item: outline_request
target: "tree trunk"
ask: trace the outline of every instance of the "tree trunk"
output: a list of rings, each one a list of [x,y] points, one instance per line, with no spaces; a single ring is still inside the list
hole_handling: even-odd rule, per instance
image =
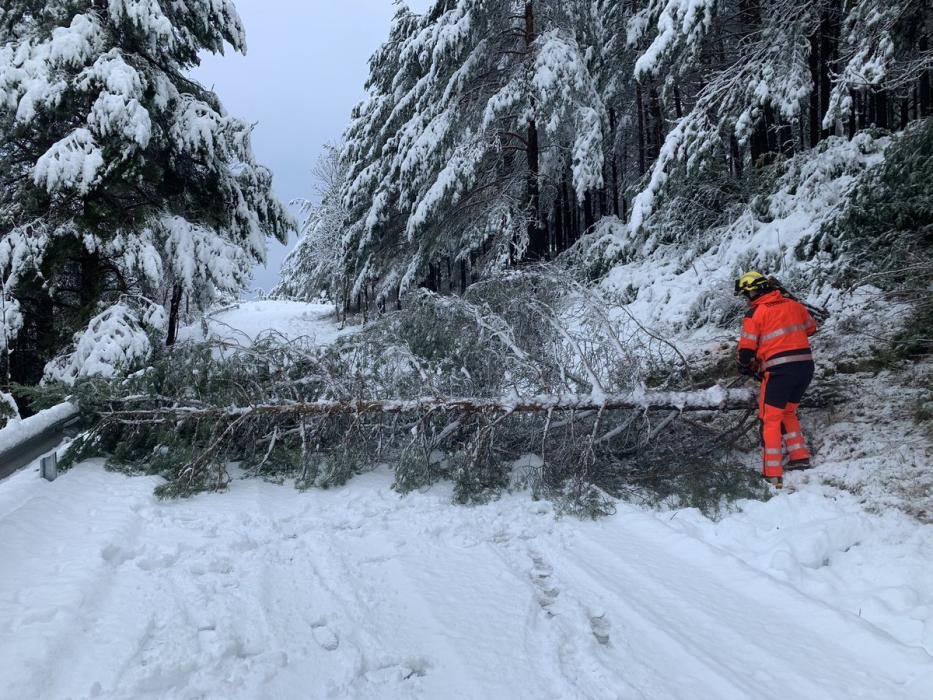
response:
[[[811,78],[811,87],[809,109],[809,140],[811,149],[817,146],[822,137],[821,122],[822,116],[820,96],[821,92],[820,79],[820,33],[818,29],[810,38],[810,49],[809,62]]]
[[[527,227],[528,245],[525,255],[526,259],[537,260],[544,260],[547,256],[547,242],[545,232],[540,224],[540,193],[539,172],[540,166],[539,137],[536,122],[533,118],[528,126],[527,133],[527,198],[528,218]],[[532,0],[525,0],[525,42],[529,62],[533,59],[535,32],[534,10]]]
[[[590,229],[595,224],[594,207],[594,199],[591,191],[588,191],[584,197],[584,233]]]
[[[563,215],[563,205],[559,193],[554,205],[554,223],[555,245],[556,251],[558,255],[567,249],[564,232]]]
[[[81,314],[87,320],[94,316],[94,312],[101,295],[102,283],[102,273],[100,259],[96,253],[89,252],[82,244],[79,256],[80,278],[79,299]]]
[[[643,176],[646,171],[646,157],[645,138],[646,140],[644,107],[642,95],[641,84],[636,84],[636,106],[638,121],[638,151],[639,177]]]
[[[822,16],[820,26],[820,59],[819,63],[820,85],[820,100],[823,111],[828,108],[832,89],[831,77],[835,67],[840,28],[840,0],[832,0]],[[832,134],[831,129],[821,129],[822,139]]]
[[[183,288],[176,283],[173,287],[170,301],[170,305],[168,331],[166,342],[166,346],[172,346],[176,343],[180,312],[180,305],[183,293]]]
[[[758,120],[756,123],[749,142],[750,154],[753,167],[758,167],[767,163],[766,155],[769,154],[770,150],[768,139],[768,130],[769,130],[767,110],[762,109]]]
[[[754,406],[754,392],[748,389],[714,389],[683,392],[654,391],[596,396],[588,394],[561,394],[495,398],[426,396],[412,399],[367,399],[327,400],[299,403],[234,407],[210,407],[181,405],[139,409],[127,408],[104,413],[102,417],[131,422],[161,416],[173,421],[179,418],[197,418],[231,416],[242,418],[247,416],[281,418],[320,414],[326,415],[389,414],[424,412],[454,412],[470,414],[498,414],[631,409],[647,411],[674,410],[687,412],[733,410],[748,410]]]
[[[918,101],[917,112],[918,118],[922,118],[933,115],[933,90],[931,84],[931,70],[926,70],[920,75],[917,88],[917,97]],[[929,39],[925,32],[921,37],[919,43],[919,48],[921,53],[925,53],[929,48]],[[926,25],[921,31],[926,32]]]
[[[615,109],[613,108],[609,110],[610,130],[610,136],[611,184],[611,191],[612,213],[618,216],[620,212],[619,201],[619,187],[618,164],[615,145],[617,142],[617,119]]]
[[[742,179],[744,172],[744,168],[743,155],[737,138],[734,132],[730,135],[730,145],[732,165],[732,174],[737,179]]]
[[[665,133],[663,116],[660,98],[656,87],[652,86],[649,93],[650,101],[651,117],[653,121],[653,127],[652,131],[653,139],[652,159],[656,160],[659,156],[666,135]]]
[[[776,130],[777,144],[778,149],[784,156],[789,157],[793,155],[795,150],[795,143],[792,125],[782,120]]]
[[[574,229],[575,225],[573,220],[574,214],[574,203],[571,199],[571,192],[566,179],[562,183],[562,199],[564,210],[563,220],[565,244],[568,249],[575,240]]]

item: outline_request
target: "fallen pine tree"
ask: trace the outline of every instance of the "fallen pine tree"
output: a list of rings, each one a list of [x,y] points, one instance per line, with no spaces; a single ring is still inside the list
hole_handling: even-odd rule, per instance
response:
[[[585,513],[599,512],[607,493],[651,498],[681,498],[685,504],[714,505],[724,498],[760,494],[753,472],[740,468],[736,455],[756,445],[754,388],[695,387],[694,372],[676,346],[624,316],[611,320],[609,303],[560,280],[524,273],[520,277],[475,285],[464,299],[422,294],[419,302],[327,347],[270,336],[244,346],[221,342],[177,346],[163,351],[144,368],[122,379],[87,379],[69,389],[95,428],[74,444],[68,460],[105,455],[114,467],[164,475],[163,495],[183,495],[227,485],[233,465],[246,473],[278,480],[292,478],[299,487],[339,485],[358,472],[385,463],[395,471],[397,489],[405,491],[444,479],[453,480],[455,500],[467,502],[485,498],[518,481]]]
[[[135,403],[152,403],[153,397],[144,396],[128,397],[112,404],[122,403],[127,407],[106,409],[101,415],[106,419],[130,422],[145,420],[170,420],[226,417],[230,418],[269,417],[283,418],[316,415],[349,415],[435,412],[490,415],[505,415],[517,413],[630,410],[653,411],[713,411],[746,410],[753,405],[755,395],[750,389],[727,389],[716,386],[703,390],[673,392],[667,391],[647,391],[605,395],[540,395],[527,397],[477,398],[432,396],[409,399],[365,399],[331,400],[230,407],[181,404],[171,399],[171,405],[135,409],[128,407]]]

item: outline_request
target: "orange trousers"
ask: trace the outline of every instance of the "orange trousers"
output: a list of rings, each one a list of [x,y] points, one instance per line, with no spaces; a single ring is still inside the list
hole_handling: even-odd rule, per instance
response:
[[[812,378],[813,361],[787,364],[766,372],[761,383],[759,398],[759,416],[761,428],[763,474],[766,478],[783,476],[783,455],[785,447],[790,460],[807,459],[810,455],[797,414],[799,403]]]

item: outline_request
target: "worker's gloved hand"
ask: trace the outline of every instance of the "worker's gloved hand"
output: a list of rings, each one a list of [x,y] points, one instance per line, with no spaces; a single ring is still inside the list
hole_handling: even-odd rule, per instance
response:
[[[738,370],[740,374],[753,377],[760,379],[761,375],[758,368],[758,364],[756,360],[752,360],[749,364],[744,364],[738,363]]]

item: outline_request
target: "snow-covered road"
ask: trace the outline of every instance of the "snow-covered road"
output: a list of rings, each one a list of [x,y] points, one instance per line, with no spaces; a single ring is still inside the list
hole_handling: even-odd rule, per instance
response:
[[[749,507],[717,525],[693,511],[657,514],[626,506],[598,523],[555,518],[551,506],[520,493],[483,507],[451,506],[446,488],[399,498],[386,470],[364,475],[339,490],[302,492],[253,479],[235,481],[229,493],[161,503],[152,496],[155,479],[123,477],[88,462],[49,485],[27,470],[0,485],[0,698],[803,698],[933,698],[932,529],[860,514],[854,505],[800,492]],[[879,606],[873,620],[846,608],[892,597],[881,572],[867,571],[842,584],[835,574],[864,569],[859,549],[871,550],[888,577],[906,577],[903,606]],[[782,540],[768,519],[792,519]],[[752,545],[770,542],[768,559]]]

